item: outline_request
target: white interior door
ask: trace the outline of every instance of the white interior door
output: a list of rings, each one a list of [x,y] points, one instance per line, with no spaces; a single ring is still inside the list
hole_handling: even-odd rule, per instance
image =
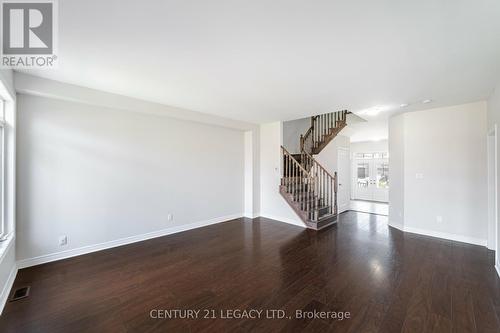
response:
[[[372,162],[372,173],[371,177],[372,183],[371,185],[372,189],[372,200],[375,201],[388,202],[389,176],[389,168],[388,159],[380,158],[382,159],[374,159]]]
[[[370,183],[371,165],[371,161],[367,160],[354,160],[354,170],[353,175],[354,179],[353,190],[353,195],[355,199],[364,200],[372,200],[372,195]]]
[[[358,153],[354,155],[353,164],[353,170],[352,193],[353,199],[373,201],[388,202],[389,178],[389,166],[387,153]]]
[[[350,175],[350,165],[349,150],[343,148],[339,148],[337,157],[338,161],[338,186],[337,201],[339,213],[343,212],[349,209],[350,193],[349,187]]]

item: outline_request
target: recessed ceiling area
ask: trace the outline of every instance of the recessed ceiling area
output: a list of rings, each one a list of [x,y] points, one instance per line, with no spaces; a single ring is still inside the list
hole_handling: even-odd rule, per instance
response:
[[[394,0],[382,1],[194,1],[185,0],[115,1],[59,1],[59,68],[52,70],[29,70],[30,74],[101,90],[229,118],[257,123],[294,119],[344,109],[356,112],[377,106],[398,106],[389,112],[401,112],[400,104],[408,104],[405,111],[463,103],[485,99],[492,90],[500,73],[500,2],[491,0],[463,1],[426,0],[407,2]],[[430,104],[415,103],[426,99],[433,99]]]

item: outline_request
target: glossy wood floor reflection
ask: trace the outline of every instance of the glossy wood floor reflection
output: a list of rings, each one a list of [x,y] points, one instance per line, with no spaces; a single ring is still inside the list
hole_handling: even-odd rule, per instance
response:
[[[349,212],[341,215],[338,225],[319,232],[311,231],[266,219],[237,220],[31,268],[20,270],[14,286],[31,285],[31,297],[8,304],[0,318],[0,332],[281,332],[297,331],[322,332],[500,332],[500,282],[493,267],[493,253],[482,247],[408,234],[387,226],[387,217],[360,213]],[[151,309],[282,309],[292,315],[297,309],[325,311],[349,311],[352,318],[341,321],[322,319],[181,319],[171,320],[150,318]]]

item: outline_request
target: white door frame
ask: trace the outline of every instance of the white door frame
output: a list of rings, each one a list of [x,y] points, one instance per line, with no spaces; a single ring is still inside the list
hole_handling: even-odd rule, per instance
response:
[[[493,218],[495,237],[495,245],[493,249],[495,250],[495,265],[500,274],[499,260],[500,252],[500,247],[498,234],[499,230],[498,207],[498,128],[496,123],[493,128],[488,132],[487,140],[488,146],[488,155],[490,154],[490,138],[493,137],[494,145],[493,149],[494,155],[493,160],[494,162],[493,179],[488,179],[488,183],[494,183],[493,200],[489,197],[488,203],[493,202],[494,208],[493,214]],[[488,168],[490,167],[491,156],[488,156]],[[490,211],[491,207],[488,207],[488,215],[490,220]],[[488,231],[491,222],[492,221],[488,220]],[[488,244],[488,248],[492,248],[492,244]],[[488,173],[488,177],[492,177],[489,171]],[[488,189],[488,195],[491,195],[490,191]],[[491,238],[489,235],[488,240]]]
[[[347,159],[347,170],[344,170],[349,174],[345,176],[347,180],[343,185],[344,188],[343,191],[346,191],[347,199],[346,198],[347,201],[343,206],[339,204],[338,206],[339,212],[340,213],[349,209],[351,196],[351,170],[350,149],[346,147],[338,147],[337,150],[337,171],[341,170],[340,169],[340,156],[339,151],[343,151],[346,153]],[[340,174],[338,171],[339,182],[340,184]],[[349,186],[349,188],[345,189],[346,186]]]

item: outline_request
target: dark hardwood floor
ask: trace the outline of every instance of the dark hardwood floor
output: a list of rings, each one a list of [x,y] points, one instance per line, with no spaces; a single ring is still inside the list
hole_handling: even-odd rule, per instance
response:
[[[387,226],[387,217],[360,213],[349,212],[341,215],[338,225],[317,232],[265,219],[241,219],[65,260],[20,270],[14,287],[31,285],[31,292],[28,298],[8,303],[0,319],[0,332],[262,332],[297,331],[376,332],[500,332],[500,281],[493,267],[493,252],[483,247],[403,233]],[[205,312],[200,312],[198,319],[152,319],[149,314],[156,309],[204,309],[215,310],[216,319],[203,319]],[[224,319],[219,317],[233,310],[284,310],[291,319]],[[349,312],[351,318],[342,320],[324,319],[295,319],[295,310]]]

